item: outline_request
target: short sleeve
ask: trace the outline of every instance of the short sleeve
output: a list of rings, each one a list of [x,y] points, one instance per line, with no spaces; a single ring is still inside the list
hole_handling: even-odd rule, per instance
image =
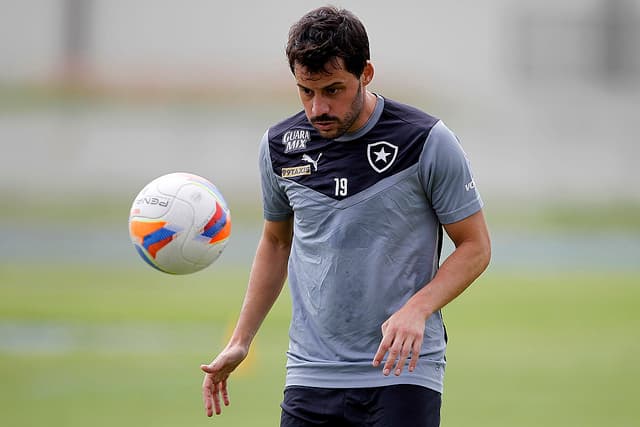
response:
[[[263,215],[266,220],[273,221],[283,221],[288,219],[293,213],[287,197],[284,191],[278,183],[278,178],[273,171],[269,150],[268,130],[264,135],[261,141],[259,151],[259,166],[261,179],[261,183],[263,206]]]
[[[441,120],[430,130],[420,160],[420,170],[422,183],[428,198],[441,224],[450,224],[464,219],[477,212],[484,206],[476,185],[469,161],[458,140]]]

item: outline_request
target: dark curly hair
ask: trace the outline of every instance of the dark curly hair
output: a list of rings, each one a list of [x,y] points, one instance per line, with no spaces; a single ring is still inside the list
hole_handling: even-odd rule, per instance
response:
[[[369,42],[366,30],[361,21],[350,11],[330,6],[326,6],[311,10],[290,28],[286,52],[292,74],[296,63],[303,66],[313,73],[326,71],[325,65],[342,57],[347,71],[359,78],[363,71],[367,62],[370,58]]]

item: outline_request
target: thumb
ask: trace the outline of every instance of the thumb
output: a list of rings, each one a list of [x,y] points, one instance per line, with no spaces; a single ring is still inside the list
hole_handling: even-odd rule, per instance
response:
[[[216,371],[214,367],[214,365],[216,364],[212,363],[208,365],[206,364],[201,364],[200,367],[201,370],[206,373],[213,373]]]

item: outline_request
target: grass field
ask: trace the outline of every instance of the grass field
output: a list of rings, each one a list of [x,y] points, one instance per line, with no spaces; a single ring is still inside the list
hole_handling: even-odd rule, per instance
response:
[[[221,263],[201,273],[184,277],[165,276],[145,267],[125,269],[84,266],[0,265],[0,402],[3,426],[211,426],[278,426],[289,316],[288,296],[284,293],[259,333],[251,355],[231,383],[232,404],[219,419],[207,420],[201,405],[199,364],[210,360],[220,348],[236,317],[248,271],[231,271]],[[468,292],[444,310],[450,337],[442,425],[446,427],[469,426],[637,426],[637,385],[640,380],[640,273],[575,272],[571,273],[512,273],[490,270]]]

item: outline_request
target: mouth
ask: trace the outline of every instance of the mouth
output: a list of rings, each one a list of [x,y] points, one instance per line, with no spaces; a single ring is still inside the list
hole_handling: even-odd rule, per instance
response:
[[[318,121],[313,121],[313,124],[315,128],[319,131],[326,131],[334,127],[337,121],[333,120],[316,120]]]

